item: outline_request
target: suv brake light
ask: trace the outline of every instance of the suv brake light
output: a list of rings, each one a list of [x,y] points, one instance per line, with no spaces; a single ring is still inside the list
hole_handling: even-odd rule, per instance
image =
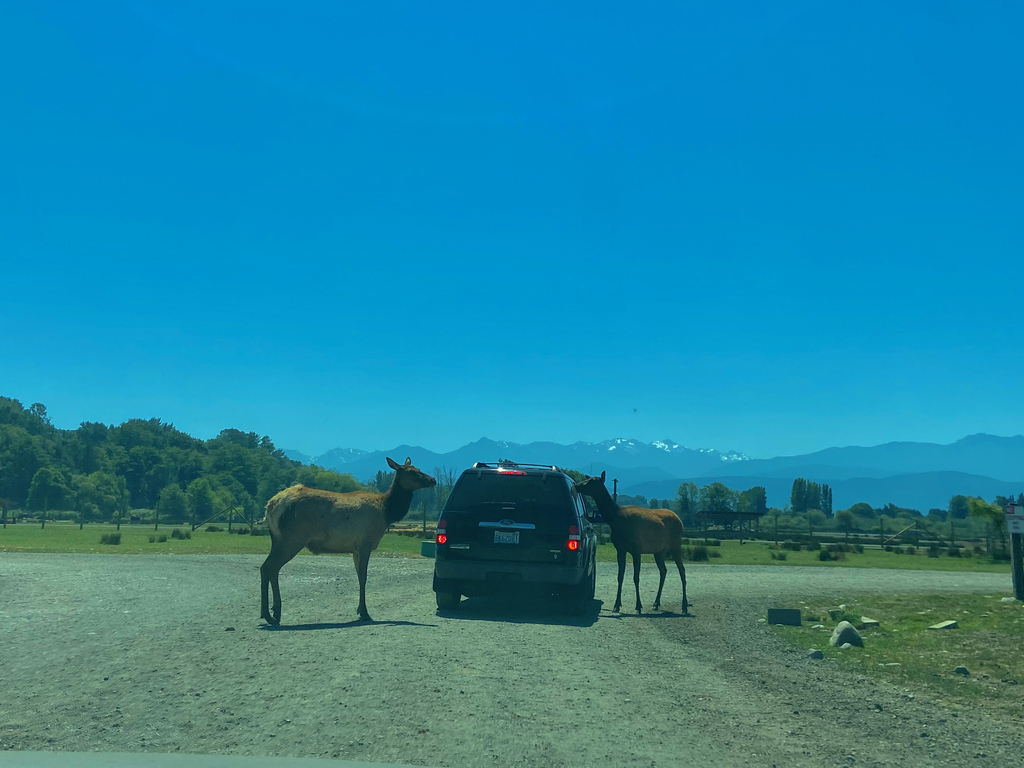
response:
[[[567,544],[568,551],[577,551],[579,548],[581,539],[578,526],[573,525],[569,527],[569,532]]]
[[[444,545],[447,541],[448,538],[446,533],[447,521],[442,519],[438,521],[435,540],[437,545]]]
[[[508,469],[500,468],[500,466],[497,470],[498,473],[508,475],[515,475],[524,476],[528,475],[526,471]]]

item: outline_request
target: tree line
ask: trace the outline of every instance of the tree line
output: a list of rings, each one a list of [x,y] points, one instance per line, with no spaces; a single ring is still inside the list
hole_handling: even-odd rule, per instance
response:
[[[0,396],[0,499],[10,508],[27,510],[44,515],[52,511],[73,511],[84,520],[108,520],[127,515],[130,509],[156,510],[168,523],[197,517],[201,521],[231,506],[251,520],[261,517],[263,507],[272,495],[295,483],[330,491],[343,492],[368,489],[352,476],[289,460],[266,435],[226,428],[210,440],[197,439],[158,419],[132,419],[116,426],[84,421],[77,429],[65,430],[52,426],[45,406],[37,402],[26,408],[17,400]]]

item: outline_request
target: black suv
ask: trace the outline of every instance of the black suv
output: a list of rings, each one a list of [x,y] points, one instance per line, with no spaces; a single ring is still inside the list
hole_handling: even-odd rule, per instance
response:
[[[449,496],[437,526],[433,587],[439,609],[457,609],[462,595],[471,596],[528,591],[562,597],[568,612],[582,615],[595,594],[597,538],[588,509],[570,477],[552,466],[499,463],[477,463],[463,472]]]

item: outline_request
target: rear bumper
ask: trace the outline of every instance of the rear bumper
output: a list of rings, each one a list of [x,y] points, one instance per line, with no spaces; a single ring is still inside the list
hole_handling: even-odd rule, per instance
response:
[[[566,591],[579,586],[587,575],[587,563],[578,566],[517,563],[498,561],[448,561],[437,559],[435,563],[433,586],[435,592],[457,592],[469,596],[526,590],[555,592]]]

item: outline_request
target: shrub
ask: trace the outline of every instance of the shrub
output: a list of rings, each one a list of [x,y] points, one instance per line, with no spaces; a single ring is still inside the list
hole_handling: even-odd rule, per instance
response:
[[[957,558],[961,557],[961,552],[960,548],[955,546],[950,546],[947,551],[947,555],[950,557],[957,557]]]
[[[860,623],[860,616],[852,611],[847,610],[829,611],[831,619],[838,623],[846,620],[855,626]]]
[[[827,562],[833,560],[833,554],[826,549],[820,549],[818,553],[818,560],[823,562]]]
[[[690,546],[691,542],[689,538],[682,538],[681,541],[682,545],[686,546]]]
[[[721,558],[722,556],[721,552],[718,550],[713,549],[709,551],[709,556],[712,558]]]
[[[817,551],[821,549],[821,544],[814,540],[810,540],[806,545],[807,551]]]
[[[1005,551],[993,551],[991,555],[993,562],[1008,562],[1011,560],[1011,556],[1009,552],[1004,550]]]
[[[157,542],[162,543],[167,542],[168,538],[166,534],[162,534],[157,537]]]
[[[854,545],[855,551],[859,554],[863,554],[864,552],[864,545],[859,543]]]
[[[253,528],[250,532],[251,535],[256,536],[267,536],[270,534],[269,529],[263,528]]]
[[[156,538],[158,538],[154,535],[150,535],[149,538],[149,543],[153,543],[156,542]]]
[[[772,560],[786,561],[788,557],[787,552],[783,551],[778,552],[770,552],[770,556]]]
[[[176,539],[182,540],[187,539],[191,539],[191,531],[183,531],[177,528],[172,530],[171,538]]]
[[[790,551],[801,551],[802,545],[798,542],[786,541],[781,544],[782,549]]]
[[[704,539],[704,546],[719,547],[721,546],[721,540],[717,539]]]
[[[208,532],[222,532],[224,529],[216,525],[208,525],[205,530]]]
[[[895,546],[892,551],[896,554],[899,555],[903,555],[904,553],[904,548],[901,546]]]
[[[911,555],[915,555],[916,553],[916,547],[914,546],[908,546],[907,549],[907,554]]]
[[[883,549],[887,552],[893,552],[893,547],[890,545],[885,545]]]
[[[828,551],[832,553],[843,553],[852,551],[852,546],[848,544],[842,543],[833,543],[828,545]]]
[[[966,548],[962,550],[961,556],[964,558],[973,558],[973,554],[970,550]]]
[[[983,548],[979,545],[974,545],[973,550],[974,550],[974,554],[979,556],[983,554]]]
[[[102,534],[100,539],[100,543],[106,545],[119,545],[121,542],[121,532],[114,533]]]
[[[684,558],[694,562],[705,562],[709,561],[708,549],[703,546],[695,546],[688,548],[684,548],[683,552]]]
[[[927,554],[929,558],[938,558],[940,554],[940,550],[938,545],[931,545],[928,550]]]

